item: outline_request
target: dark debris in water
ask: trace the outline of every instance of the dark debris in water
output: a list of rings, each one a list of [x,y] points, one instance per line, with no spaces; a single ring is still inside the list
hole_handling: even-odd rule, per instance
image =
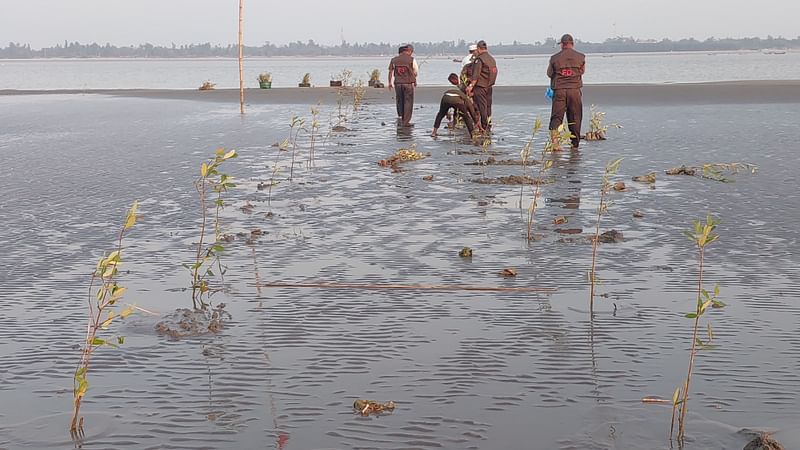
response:
[[[489,156],[485,161],[481,160],[469,163],[465,163],[465,165],[488,166],[492,165],[515,166],[520,166],[525,164],[530,165],[534,165],[539,163],[532,160],[525,163],[521,160],[515,160],[511,159],[503,160],[498,160],[493,156]]]
[[[167,315],[164,319],[155,325],[155,330],[158,334],[165,335],[176,340],[188,337],[196,337],[211,334],[215,334],[223,329],[225,321],[231,319],[231,315],[223,309],[227,306],[223,303],[219,303],[215,308],[209,308],[201,310],[181,308],[172,313]]]
[[[540,185],[549,183],[549,181],[545,181],[527,176],[511,175],[509,176],[504,176],[493,178],[482,178],[470,180],[473,182],[481,184],[517,185],[534,185],[538,184]]]
[[[624,238],[622,233],[616,230],[609,230],[599,235],[599,243],[618,243],[623,242]]]
[[[764,432],[760,432],[757,436],[750,441],[744,448],[743,450],[784,450],[783,446],[769,435],[769,433]]]
[[[382,403],[372,400],[367,400],[359,399],[354,402],[353,407],[361,416],[368,416],[371,414],[380,414],[393,412],[396,406],[393,401]]]
[[[669,169],[664,172],[668,175],[683,175],[694,176],[696,173],[696,169],[682,165],[682,166]]]

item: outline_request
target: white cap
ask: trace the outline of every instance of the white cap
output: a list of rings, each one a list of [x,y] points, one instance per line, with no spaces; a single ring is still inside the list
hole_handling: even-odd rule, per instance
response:
[[[474,51],[478,49],[477,44],[470,44],[468,48],[469,51]]]

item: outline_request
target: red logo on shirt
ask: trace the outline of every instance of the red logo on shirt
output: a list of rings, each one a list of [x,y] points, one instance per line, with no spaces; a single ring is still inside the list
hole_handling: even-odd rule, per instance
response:
[[[396,70],[398,74],[405,74],[407,72],[407,68],[405,67],[397,67]]]
[[[570,68],[562,68],[560,72],[561,75],[566,77],[570,77],[574,76],[574,71]]]

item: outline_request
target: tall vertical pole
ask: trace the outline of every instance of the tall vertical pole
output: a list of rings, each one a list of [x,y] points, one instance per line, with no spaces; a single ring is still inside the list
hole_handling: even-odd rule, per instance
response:
[[[238,39],[238,53],[239,75],[240,114],[244,114],[244,89],[243,66],[243,0],[239,0],[239,16]]]

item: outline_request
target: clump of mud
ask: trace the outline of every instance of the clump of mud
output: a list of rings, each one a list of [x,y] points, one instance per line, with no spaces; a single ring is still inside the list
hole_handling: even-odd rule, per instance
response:
[[[470,180],[473,182],[481,184],[490,184],[513,185],[537,185],[548,184],[549,182],[527,176],[510,175],[512,176],[505,176],[493,178],[483,178]]]
[[[165,335],[173,339],[180,339],[188,337],[194,337],[218,333],[224,326],[225,321],[230,320],[232,316],[224,309],[226,305],[220,302],[215,308],[209,308],[200,310],[194,309],[180,308],[168,315],[161,321],[155,325],[155,330],[158,334]]]
[[[767,433],[762,432],[746,445],[743,450],[784,450],[784,447],[780,443],[775,440]]]
[[[599,235],[599,243],[619,243],[625,241],[622,233],[616,230],[609,230]]]
[[[533,165],[538,164],[538,161],[531,160],[524,164],[522,160],[506,159],[508,160],[497,160],[494,156],[490,156],[484,161],[477,161],[464,164],[467,165],[471,165],[484,166],[497,165],[510,166]]]
[[[664,172],[668,175],[683,175],[694,176],[696,173],[696,168],[688,167],[682,164],[682,166],[669,169]]]

